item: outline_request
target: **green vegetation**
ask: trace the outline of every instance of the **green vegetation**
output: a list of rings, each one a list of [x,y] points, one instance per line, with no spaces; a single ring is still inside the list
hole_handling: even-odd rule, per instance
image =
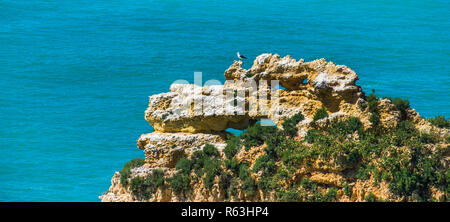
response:
[[[446,119],[444,116],[440,115],[437,116],[433,118],[428,119],[428,121],[432,124],[437,127],[444,128],[450,128],[450,119]]]
[[[191,172],[192,166],[192,161],[186,158],[181,158],[177,163],[175,167],[178,171],[179,169],[181,173],[188,174]]]
[[[404,100],[399,98],[396,98],[392,100],[392,101],[396,107],[401,113],[401,120],[407,120],[407,109],[411,108],[410,107],[409,102],[408,100]]]
[[[292,117],[285,120],[282,125],[284,130],[285,134],[289,136],[295,136],[297,132],[297,130],[296,126],[300,121],[304,120],[304,118],[303,114],[299,112],[299,113],[296,114],[292,116]]]
[[[232,159],[238,152],[241,147],[240,146],[240,137],[238,137],[231,135],[231,137],[227,139],[227,144],[224,150],[225,155],[228,159]]]
[[[203,149],[204,154],[211,157],[217,157],[219,156],[219,152],[216,147],[210,144],[206,144]]]
[[[181,194],[192,189],[191,185],[200,182],[209,189],[217,185],[225,191],[226,199],[240,198],[239,191],[243,191],[246,197],[251,199],[260,190],[265,194],[273,195],[279,201],[338,201],[338,193],[352,198],[352,188],[347,182],[352,182],[357,180],[370,181],[373,186],[378,186],[383,181],[388,183],[390,191],[396,196],[421,201],[432,201],[431,187],[444,193],[444,197],[439,201],[448,201],[450,197],[450,170],[442,165],[447,147],[442,147],[449,139],[430,133],[419,132],[406,115],[409,104],[408,100],[396,99],[392,100],[402,116],[399,124],[393,128],[384,128],[380,121],[378,106],[378,98],[373,93],[367,97],[366,109],[370,112],[371,128],[365,129],[360,119],[353,117],[333,123],[326,129],[315,127],[308,130],[303,141],[293,138],[297,132],[296,125],[305,118],[300,112],[283,122],[283,130],[268,126],[263,127],[259,124],[252,124],[241,136],[229,136],[224,152],[226,158],[221,158],[219,152],[215,146],[207,143],[202,150],[194,152],[191,158],[181,158],[176,165],[177,172],[166,180],[175,193]],[[298,169],[311,166],[342,170],[343,174],[355,176],[340,186],[319,184],[309,179],[310,174],[298,175]],[[133,178],[130,183],[131,191],[138,196],[148,199],[153,191],[164,184],[162,173],[155,172],[146,178],[139,177]],[[237,159],[236,155],[244,147],[246,151],[253,147],[265,144],[264,153],[257,158],[253,165]],[[142,165],[144,160],[133,160],[125,165],[121,172],[126,183],[131,168]],[[428,120],[434,125],[447,128],[450,121],[441,116]],[[327,111],[323,108],[317,111],[314,120],[318,120],[327,116]],[[378,201],[373,193],[367,193],[364,199],[369,202]]]
[[[343,190],[344,194],[348,197],[351,197],[351,189],[348,183],[346,181],[343,185]]]
[[[378,104],[378,100],[375,94],[375,90],[372,90],[372,93],[366,98],[368,109],[369,107],[369,112],[374,113],[378,112],[377,108]]]
[[[148,175],[144,178],[139,176],[133,178],[130,182],[130,189],[134,195],[141,199],[142,199],[146,200],[150,198],[152,193],[154,193],[158,187],[161,187],[164,183],[164,175],[163,171],[159,169],[155,169]]]
[[[273,133],[276,132],[277,128],[273,126],[267,126],[263,127],[258,123],[248,127],[248,129],[244,131],[240,137],[240,139],[246,150],[247,150],[254,146],[259,146],[263,144],[266,140],[270,138]]]
[[[122,169],[122,170],[119,171],[120,175],[120,181],[123,186],[126,186],[128,183],[128,178],[130,177],[131,173],[131,169],[134,168],[139,167],[145,164],[145,160],[141,158],[136,158],[126,163]]]
[[[322,109],[318,109],[315,114],[313,118],[313,120],[314,122],[321,119],[328,117],[328,114],[325,108],[320,108]]]
[[[275,165],[275,161],[272,159],[267,155],[261,155],[256,161],[253,166],[253,171],[256,172],[261,171],[265,174],[269,174],[274,172],[276,166]]]
[[[182,173],[177,173],[172,177],[167,179],[168,183],[169,182],[172,189],[175,193],[179,194],[188,190],[191,189],[190,184],[191,180],[190,180],[189,176]]]

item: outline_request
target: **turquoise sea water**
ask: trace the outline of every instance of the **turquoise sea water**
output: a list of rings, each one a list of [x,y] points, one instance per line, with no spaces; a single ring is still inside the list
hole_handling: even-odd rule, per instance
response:
[[[170,84],[177,79],[193,80],[193,71],[203,71],[203,78],[224,81],[223,72],[232,62],[237,50],[251,59],[262,53],[271,52],[310,60],[323,57],[338,64],[346,64],[360,75],[359,83],[367,92],[374,88],[379,96],[403,97],[410,100],[413,107],[424,116],[429,117],[442,114],[450,118],[450,2],[446,0],[410,1],[406,0],[330,1],[259,0],[255,1],[231,0],[224,1],[164,0],[116,1],[66,0],[43,1],[23,0],[0,0],[0,201],[98,201],[98,196],[108,189],[113,172],[121,169],[125,162],[135,157],[143,157],[143,153],[136,148],[135,142],[140,134],[151,132],[153,128],[143,119],[149,95],[168,91]]]

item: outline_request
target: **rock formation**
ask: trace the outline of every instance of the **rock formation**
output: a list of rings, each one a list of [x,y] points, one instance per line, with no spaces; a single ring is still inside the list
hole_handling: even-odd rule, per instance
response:
[[[219,151],[219,158],[226,159],[224,152],[227,142],[227,128],[246,129],[257,121],[267,119],[272,120],[281,130],[285,120],[300,112],[305,117],[295,125],[297,132],[293,140],[302,141],[311,128],[324,129],[337,122],[353,117],[360,119],[363,129],[374,128],[373,114],[367,106],[367,98],[360,86],[356,84],[358,77],[354,71],[343,65],[337,65],[322,59],[306,62],[302,59],[298,61],[288,56],[282,58],[276,54],[263,54],[255,58],[252,68],[242,69],[242,62],[235,61],[224,73],[226,81],[224,85],[202,86],[191,84],[173,84],[170,88],[170,92],[150,96],[149,106],[145,113],[145,118],[154,128],[154,132],[141,135],[137,142],[138,146],[145,154],[145,165],[131,169],[130,179],[147,175],[156,169],[162,170],[165,178],[175,175],[179,170],[175,169],[177,162],[183,158],[190,159],[196,151],[202,150],[206,144],[213,144]],[[364,201],[369,191],[378,198],[393,201],[404,200],[389,191],[388,184],[384,182],[373,185],[373,177],[367,181],[351,179],[347,170],[353,166],[341,165],[338,160],[327,161],[319,159],[314,160],[311,165],[299,165],[290,181],[298,181],[307,176],[308,180],[320,185],[317,192],[326,192],[331,187],[342,188],[337,191],[337,201]],[[112,184],[108,191],[100,197],[104,201],[262,201],[279,199],[274,192],[264,192],[260,189],[256,189],[256,194],[249,195],[238,189],[233,197],[228,197],[227,192],[220,184],[218,177],[213,178],[213,186],[207,189],[202,179],[190,180],[191,189],[180,194],[175,192],[166,184],[153,190],[153,194],[147,198],[137,197],[128,186],[121,184],[120,173],[116,172],[112,180]],[[402,121],[400,112],[390,99],[378,99],[376,103],[377,114],[381,125],[386,128],[397,126]],[[240,149],[235,158],[238,163],[247,163],[251,168],[259,157],[266,154],[266,143],[246,149]],[[422,131],[439,132],[442,138],[449,136],[448,129],[438,129],[422,118],[413,109],[408,109],[408,118]],[[315,122],[314,117],[318,109],[325,109],[328,115]],[[352,195],[344,195],[343,187],[352,184]],[[260,174],[252,172],[251,176],[257,184],[261,179]],[[277,186],[285,187],[292,182],[282,181]],[[276,80],[282,87],[273,88]],[[352,139],[358,139],[358,135],[347,135]],[[236,96],[240,90],[242,97]],[[257,107],[253,112],[251,106]],[[249,82],[257,84],[252,86]]]

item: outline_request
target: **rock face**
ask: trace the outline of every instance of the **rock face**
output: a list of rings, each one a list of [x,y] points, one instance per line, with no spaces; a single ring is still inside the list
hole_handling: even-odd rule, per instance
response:
[[[331,113],[338,112],[343,112],[353,116],[367,117],[366,113],[357,106],[364,101],[364,95],[360,86],[356,85],[358,77],[354,71],[344,65],[337,65],[324,59],[315,60],[311,62],[297,61],[289,56],[282,58],[276,54],[262,54],[256,58],[252,67],[248,70],[242,68],[240,62],[235,61],[225,72],[226,85],[204,86],[197,86],[193,84],[175,84],[171,86],[169,93],[164,93],[151,96],[148,108],[145,113],[145,119],[159,132],[184,132],[188,133],[207,132],[221,132],[228,128],[243,129],[247,128],[249,122],[267,118],[278,124],[286,118],[300,111],[308,118],[312,118],[317,109],[324,107]],[[396,110],[387,106],[382,111],[382,122],[386,124],[392,124],[398,121]],[[283,89],[269,89],[273,80],[277,80]],[[248,108],[253,104],[257,111],[253,112]],[[249,85],[252,80],[255,84],[255,90]],[[261,92],[265,92],[266,98],[261,99]],[[267,106],[266,111],[262,113],[263,108],[261,104]],[[232,95],[237,93],[242,92],[242,97]],[[368,124],[368,118],[363,118],[363,123]],[[235,103],[244,104],[236,107]],[[230,91],[232,96],[225,95]]]
[[[296,125],[298,138],[304,138],[310,126],[326,127],[335,122],[352,116],[360,119],[365,129],[371,127],[370,115],[364,93],[356,83],[358,76],[354,71],[343,65],[337,65],[322,58],[306,63],[302,58],[298,61],[288,56],[282,58],[276,54],[261,54],[255,59],[251,68],[247,70],[242,68],[242,62],[235,61],[224,73],[226,81],[224,85],[202,86],[191,84],[173,84],[170,88],[170,92],[150,96],[149,106],[145,113],[145,118],[154,128],[154,132],[141,135],[137,142],[138,146],[145,154],[145,165],[131,171],[131,178],[141,175],[146,175],[154,169],[163,169],[165,177],[178,171],[174,167],[180,158],[190,158],[195,151],[202,150],[205,144],[212,144],[219,149],[220,157],[224,157],[223,149],[226,145],[227,128],[246,129],[250,124],[263,119],[270,119],[280,128],[285,119],[301,112],[305,118]],[[342,187],[346,180],[343,176],[347,166],[337,164],[323,163],[318,159],[314,165],[297,169],[296,176],[300,178],[306,174],[314,182],[331,186]],[[159,188],[148,201],[224,201],[224,194],[217,183],[210,189],[206,189],[202,183],[190,185],[197,188],[181,196],[174,194],[169,187]],[[120,182],[120,173],[116,172],[112,180],[112,184],[107,193],[101,196],[102,201],[138,201],[142,200],[132,194],[129,187],[124,187]],[[395,126],[399,123],[401,115],[390,99],[381,99],[377,105],[381,124],[386,127]],[[237,161],[253,165],[258,157],[265,154],[264,145],[247,150],[243,149],[236,154]],[[346,197],[340,191],[337,195],[341,201],[364,201],[365,191],[371,185],[360,182],[352,183],[354,196]],[[250,198],[243,191],[237,191],[236,198],[231,200],[244,200],[248,201],[275,200],[274,194],[259,191]],[[422,119],[414,110],[409,110],[408,116],[418,125],[426,130],[431,128],[430,124]],[[371,190],[384,198],[392,200],[385,183],[380,187]],[[312,121],[316,111],[324,107],[329,116],[318,121]],[[448,136],[448,130],[441,133]],[[282,87],[276,88],[277,82]],[[257,174],[254,179],[258,182]]]
[[[175,84],[170,87],[171,92],[150,96],[149,106],[145,113],[145,118],[153,127],[155,131],[164,132],[186,132],[190,133],[199,132],[223,131],[228,128],[239,128],[243,129],[247,127],[248,123],[248,116],[244,115],[244,109],[234,105],[234,98],[226,99],[223,95],[224,86],[207,86],[203,87],[188,84],[186,85]],[[226,113],[242,113],[242,115],[231,115]]]
[[[153,132],[155,133],[143,134],[137,141],[139,149],[144,150],[146,162],[151,168],[165,168],[163,167],[173,168],[179,159],[183,157],[189,157],[196,151],[202,149],[205,144],[211,144],[215,146],[221,151],[225,146],[225,134],[206,134],[200,133],[196,134],[174,133],[165,133]]]

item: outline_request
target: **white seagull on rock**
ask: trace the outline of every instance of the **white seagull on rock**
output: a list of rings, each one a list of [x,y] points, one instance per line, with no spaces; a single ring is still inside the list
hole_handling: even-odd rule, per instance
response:
[[[240,59],[248,59],[246,57],[242,55],[238,52],[237,53],[237,57]]]

